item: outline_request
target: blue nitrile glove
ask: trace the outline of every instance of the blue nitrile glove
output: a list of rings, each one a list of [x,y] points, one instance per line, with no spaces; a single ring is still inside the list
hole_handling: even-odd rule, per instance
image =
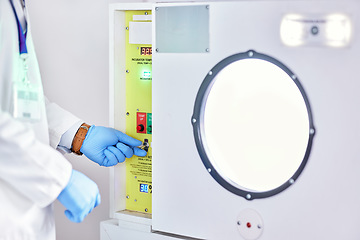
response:
[[[115,129],[99,126],[94,126],[93,124],[90,128],[83,142],[82,146],[80,150],[83,154],[91,160],[97,163],[101,166],[113,166],[126,160],[124,158],[131,158],[134,154],[138,156],[146,156],[147,152],[137,147],[143,143]]]
[[[101,200],[98,187],[96,183],[83,174],[75,170],[72,170],[72,174],[70,179],[67,185],[59,195],[57,199],[58,199],[67,210],[64,212],[67,218],[72,221],[77,223],[82,222],[85,217],[97,206],[100,204]]]

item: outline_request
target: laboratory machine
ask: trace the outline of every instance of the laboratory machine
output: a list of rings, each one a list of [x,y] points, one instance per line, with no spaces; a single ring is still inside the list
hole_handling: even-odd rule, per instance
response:
[[[110,219],[101,223],[101,239],[152,240],[198,239],[221,240],[270,240],[337,239],[360,240],[360,81],[358,72],[360,64],[360,1],[249,1],[226,2],[119,3],[110,5],[110,120],[112,126],[142,141],[142,146],[148,153],[146,157],[134,157],[110,170]]]

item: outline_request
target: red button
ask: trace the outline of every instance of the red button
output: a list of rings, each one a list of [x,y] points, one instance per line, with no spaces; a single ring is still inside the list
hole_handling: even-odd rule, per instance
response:
[[[249,228],[251,228],[251,223],[249,222],[245,225]]]
[[[142,131],[144,130],[144,126],[145,125],[141,124],[137,126],[137,131],[143,132]]]

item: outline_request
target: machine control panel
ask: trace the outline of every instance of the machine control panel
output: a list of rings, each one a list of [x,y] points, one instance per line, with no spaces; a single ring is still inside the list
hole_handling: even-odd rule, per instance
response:
[[[151,34],[151,11],[138,10],[136,11],[125,11],[126,25],[126,44],[125,48],[126,76],[126,133],[130,136],[143,141],[141,148],[147,151],[147,155],[143,157],[134,156],[126,161],[126,210],[148,213],[152,213],[152,150],[151,146],[152,136],[152,112],[151,105],[152,67],[152,55]]]

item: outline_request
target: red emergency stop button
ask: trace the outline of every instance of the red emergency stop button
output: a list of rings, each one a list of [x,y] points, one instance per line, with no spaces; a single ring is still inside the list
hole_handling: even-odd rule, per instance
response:
[[[249,228],[251,228],[251,223],[249,222],[247,222],[246,226]]]
[[[137,127],[137,131],[139,132],[143,132],[145,128],[143,124],[139,124]]]

